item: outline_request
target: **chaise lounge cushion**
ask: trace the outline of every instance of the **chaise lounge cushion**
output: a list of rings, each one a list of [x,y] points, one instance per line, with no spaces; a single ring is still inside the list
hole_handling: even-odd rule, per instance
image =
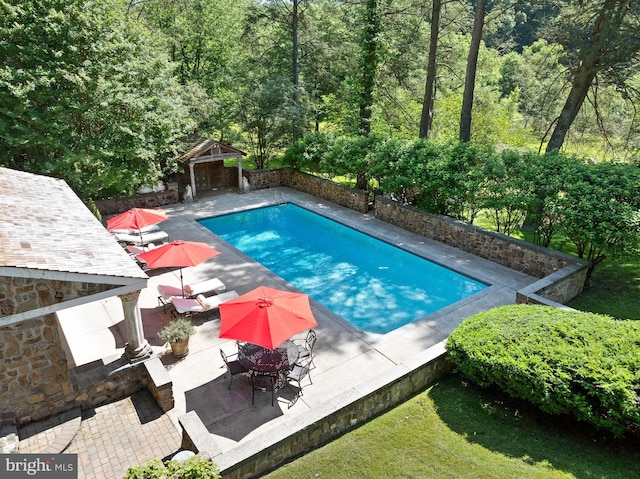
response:
[[[217,295],[206,297],[201,295],[194,299],[190,298],[172,297],[171,301],[173,305],[178,313],[199,313],[207,311],[212,311],[218,309],[219,305],[238,296],[238,294],[234,289]]]
[[[157,287],[161,300],[168,301],[171,297],[178,296],[185,296],[190,297],[195,296],[213,291],[220,293],[225,291],[226,287],[219,278],[211,278],[210,279],[189,285],[184,285],[184,291],[179,287],[168,285],[158,285]]]

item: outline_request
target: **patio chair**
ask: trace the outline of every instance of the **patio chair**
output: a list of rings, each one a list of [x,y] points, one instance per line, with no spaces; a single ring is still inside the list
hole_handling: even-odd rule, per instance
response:
[[[317,334],[315,330],[309,330],[305,339],[304,344],[297,344],[299,354],[298,358],[303,360],[308,358],[313,358],[313,350],[317,338]],[[315,367],[315,364],[313,363],[313,359],[309,362]]]
[[[309,358],[305,361],[294,364],[293,368],[288,372],[287,377],[287,381],[290,385],[292,382],[297,383],[297,387],[299,388],[299,395],[302,396],[303,394],[301,382],[305,377],[309,377],[310,384],[313,384],[311,378],[309,370],[310,366],[313,361],[313,356],[309,356]]]
[[[274,406],[274,400],[276,388],[277,378],[273,375],[263,374],[259,374],[255,373],[251,375],[252,391],[252,404],[254,404],[255,398],[255,390],[264,391],[271,391],[271,405]]]
[[[190,298],[172,297],[171,302],[175,308],[175,311],[172,311],[172,315],[179,314],[195,314],[214,311],[218,310],[220,304],[239,296],[235,290],[231,290],[220,294],[207,297],[199,295],[194,299]]]
[[[229,356],[226,355],[222,349],[220,349],[220,353],[223,360],[227,369],[227,373],[229,376],[229,380],[228,389],[230,389],[233,380],[233,376],[246,373],[249,371],[236,359],[234,360],[229,360]],[[236,354],[230,356],[237,356],[237,352]]]

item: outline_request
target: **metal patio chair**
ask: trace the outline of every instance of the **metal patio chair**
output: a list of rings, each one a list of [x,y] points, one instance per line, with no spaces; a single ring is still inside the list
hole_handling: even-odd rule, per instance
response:
[[[271,391],[271,405],[274,406],[274,400],[277,380],[276,376],[269,374],[262,374],[254,373],[251,375],[252,391],[252,404],[254,404],[255,398],[255,391]]]
[[[227,369],[227,373],[229,376],[229,382],[228,389],[230,389],[232,382],[233,376],[246,373],[249,371],[237,360],[229,360],[229,358],[221,348],[220,353],[223,360],[225,364]],[[231,355],[236,356],[237,354]]]
[[[315,345],[317,337],[316,331],[312,329],[313,330],[309,330],[305,339],[304,344],[297,344],[299,354],[298,358],[299,362],[305,362],[300,360],[305,360],[311,357],[310,365],[316,366],[313,362],[313,349]]]
[[[310,366],[313,361],[313,356],[309,356],[306,361],[296,363],[291,370],[287,373],[287,381],[290,385],[292,382],[296,383],[299,390],[299,395],[302,396],[303,394],[301,382],[306,377],[308,377],[310,384],[313,384],[311,379],[310,372]]]

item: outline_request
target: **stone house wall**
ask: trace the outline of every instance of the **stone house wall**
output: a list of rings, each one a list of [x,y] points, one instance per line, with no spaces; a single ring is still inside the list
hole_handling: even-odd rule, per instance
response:
[[[71,374],[54,314],[49,314],[0,327],[0,382],[2,389],[0,396],[0,423],[23,424],[43,419],[79,406],[93,406],[111,399],[123,397],[142,387],[144,375],[136,369],[124,368],[126,361],[115,374],[98,368],[99,374],[93,376],[94,384],[75,380],[83,375],[76,373]],[[0,277],[0,312],[3,317],[48,306],[55,303],[102,292],[115,287],[110,285],[14,277]]]
[[[77,407],[88,408],[128,396],[145,387],[151,391],[159,405],[165,411],[171,409],[174,404],[172,385],[167,373],[157,357],[131,365],[125,357],[99,361],[70,370],[59,335],[55,315],[51,314],[44,317],[38,317],[9,326],[0,328],[0,383],[3,387],[3,392],[0,396],[0,424],[13,424],[20,426],[34,421],[38,421]]]
[[[54,314],[27,320],[13,325],[0,328],[0,383],[4,392],[0,396],[1,423],[22,424],[43,419],[70,408],[65,406],[74,402],[75,395],[71,386],[67,362],[60,340]]]
[[[116,286],[82,282],[73,282],[57,280],[47,280],[35,278],[28,278],[0,276],[0,316],[7,316],[44,307],[57,303],[106,291]]]

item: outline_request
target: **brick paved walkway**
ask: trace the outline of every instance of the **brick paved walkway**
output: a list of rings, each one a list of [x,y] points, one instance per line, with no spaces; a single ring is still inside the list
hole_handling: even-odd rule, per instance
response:
[[[163,414],[148,391],[140,391],[132,396],[91,410],[83,410],[82,420],[78,429],[64,453],[78,453],[78,479],[114,479],[121,478],[130,466],[141,465],[154,458],[167,459],[180,449],[181,436],[167,414]],[[51,443],[52,428],[47,427],[46,421],[40,427],[41,431],[19,431],[23,435],[28,433],[29,437],[20,440],[19,452],[41,453],[43,445]]]

